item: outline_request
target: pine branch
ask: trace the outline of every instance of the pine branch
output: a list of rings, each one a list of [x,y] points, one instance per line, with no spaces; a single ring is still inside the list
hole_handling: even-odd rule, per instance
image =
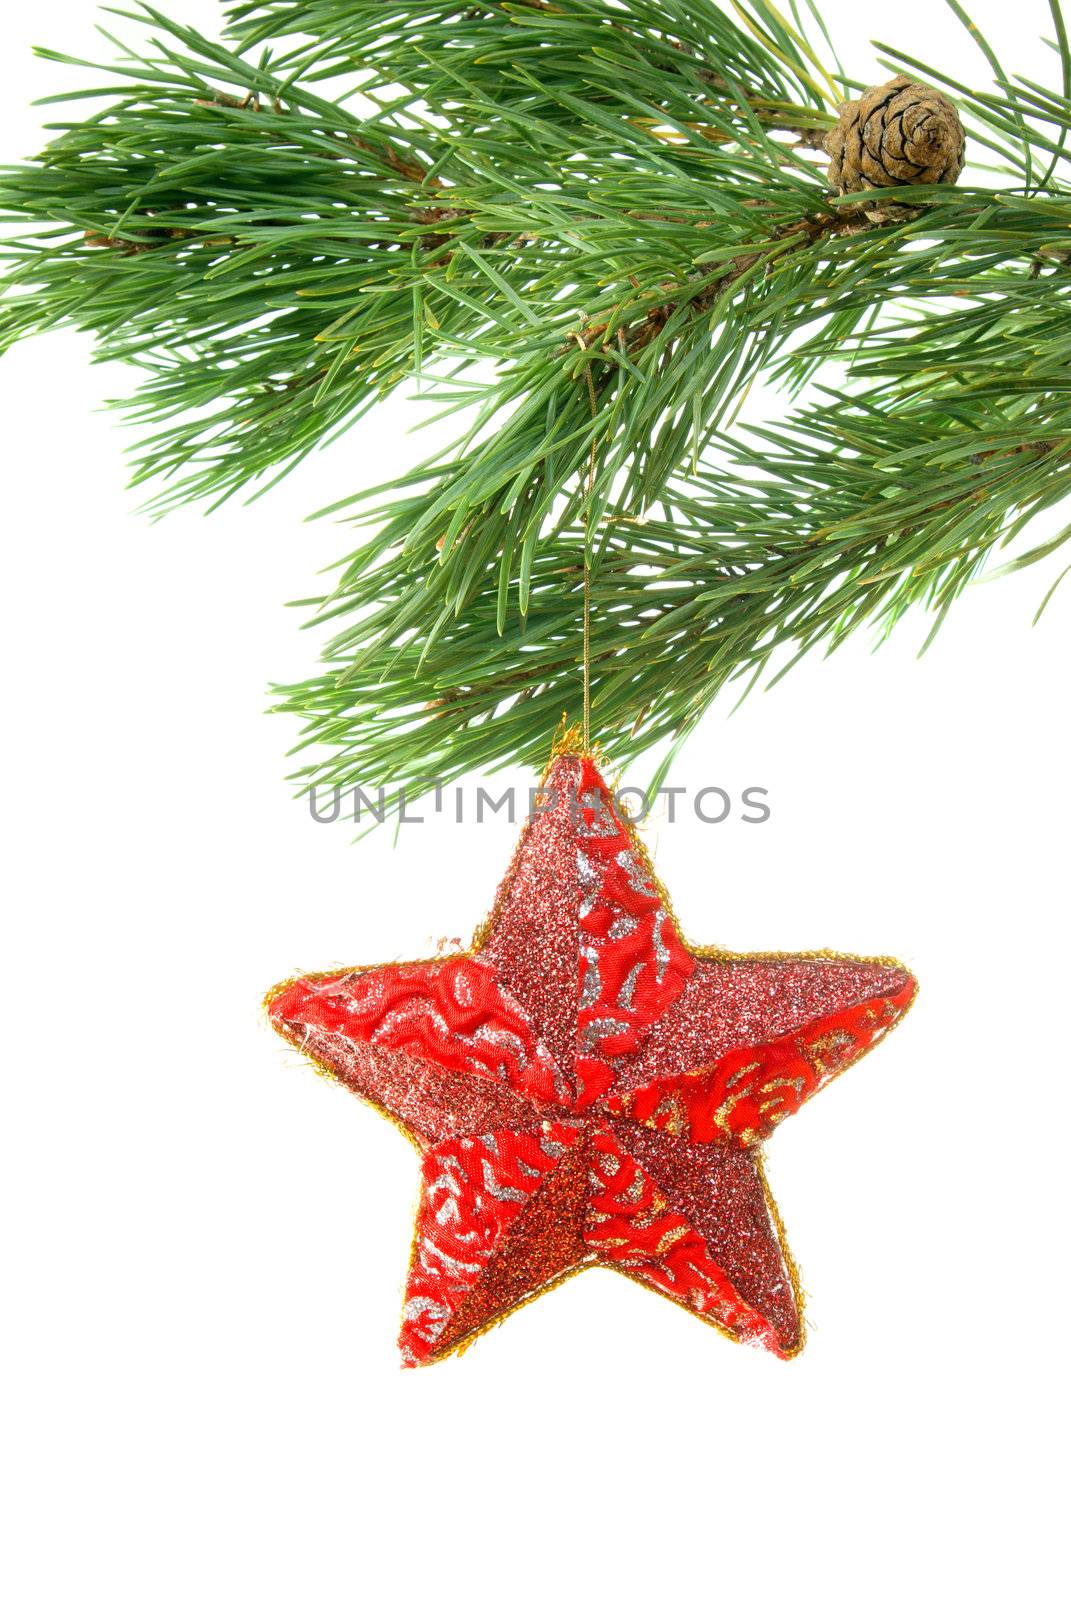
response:
[[[1071,404],[1054,399],[1044,413],[1021,414],[1002,392],[987,395],[991,419],[984,431],[966,430],[945,401],[901,417],[874,392],[847,408],[839,395],[802,413],[797,429],[763,429],[728,450],[728,464],[666,488],[664,517],[610,516],[603,555],[592,575],[592,715],[609,755],[622,760],[693,729],[720,692],[737,679],[746,689],[773,667],[779,675],[815,645],[833,649],[863,623],[887,632],[912,606],[929,607],[937,624],[992,552],[1024,532],[1035,513],[1059,504],[1071,490]],[[512,612],[501,635],[489,581],[443,629],[429,653],[415,629],[411,570],[389,545],[375,550],[377,603],[327,649],[324,675],[281,691],[280,707],[308,723],[300,751],[315,750],[318,759],[295,773],[304,782],[429,784],[475,768],[488,771],[515,759],[538,761],[549,726],[578,712],[583,533],[572,529],[542,544],[534,561],[527,617]],[[1017,557],[1022,565],[1049,554],[1071,538],[1071,525]],[[354,570],[327,603],[333,609],[348,586],[367,597]],[[924,418],[929,438],[921,444],[917,427]]]
[[[916,605],[940,618],[994,550],[1014,539],[1018,565],[1052,554],[1067,535],[1029,538],[1032,519],[1065,496],[1071,421],[1066,401],[1071,56],[1055,2],[1059,89],[1010,78],[981,41],[993,88],[963,86],[886,49],[890,64],[955,92],[975,151],[994,166],[973,187],[896,189],[897,221],[829,192],[820,151],[843,80],[768,0],[724,12],[709,0],[516,0],[459,5],[440,0],[271,0],[232,12],[237,48],[225,48],[142,7],[156,41],[127,51],[92,117],[63,125],[39,162],[0,176],[0,206],[24,231],[11,242],[0,340],[70,323],[95,334],[101,358],[133,360],[145,374],[132,414],[148,428],[135,461],[135,481],[159,480],[157,506],[265,487],[411,377],[459,423],[457,446],[374,492],[364,485],[331,510],[362,527],[361,544],[312,606],[312,620],[337,626],[319,677],[279,691],[279,707],[304,719],[302,781],[425,782],[542,754],[558,716],[579,712],[580,587],[591,566],[594,724],[605,747],[621,757],[684,735],[733,679],[745,684],[866,624],[885,631]],[[801,400],[776,429],[748,430],[740,401],[759,378],[783,381]]]
[[[312,0],[256,0],[231,7],[233,33],[248,46],[288,37],[312,37],[313,52],[295,44],[288,59],[312,62],[325,77],[358,68],[380,83],[418,89],[443,114],[477,96],[483,108],[528,106],[540,118],[583,127],[587,119],[567,104],[582,89],[586,103],[616,108],[623,83],[669,112],[684,104],[690,117],[711,98],[740,123],[748,120],[744,104],[768,126],[815,131],[830,124],[829,110],[839,97],[835,82],[799,33],[765,0],[735,7],[743,26],[710,0],[636,0],[625,9],[605,0],[558,4],[543,0],[436,0],[388,6],[377,0]]]
[[[97,335],[101,358],[132,360],[148,374],[131,409],[137,419],[165,421],[141,448],[134,479],[168,478],[167,503],[205,494],[218,501],[266,471],[293,464],[341,425],[350,425],[418,365],[423,328],[409,286],[420,282],[423,256],[442,258],[436,204],[440,182],[428,173],[445,152],[414,130],[385,130],[183,29],[170,28],[171,39],[124,71],[136,81],[96,119],[65,128],[38,165],[8,170],[0,177],[0,206],[7,214],[52,227],[6,247],[12,264],[0,325],[0,344],[54,326],[73,324]],[[475,320],[455,299],[440,306],[443,331],[460,333]]]

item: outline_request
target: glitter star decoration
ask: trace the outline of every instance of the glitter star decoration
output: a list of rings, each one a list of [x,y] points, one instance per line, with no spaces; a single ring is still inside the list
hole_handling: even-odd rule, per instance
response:
[[[600,1263],[656,1290],[732,1337],[789,1358],[804,1337],[798,1284],[761,1166],[761,1143],[776,1125],[872,1047],[902,1015],[914,997],[914,978],[895,962],[821,954],[740,956],[686,946],[641,845],[589,756],[567,754],[553,761],[487,926],[470,951],[432,960],[307,976],[278,986],[266,1001],[274,1028],[319,1066],[400,1125],[422,1153],[422,1187],[399,1341],[405,1365],[422,1365],[455,1351],[515,1308],[582,1268]]]

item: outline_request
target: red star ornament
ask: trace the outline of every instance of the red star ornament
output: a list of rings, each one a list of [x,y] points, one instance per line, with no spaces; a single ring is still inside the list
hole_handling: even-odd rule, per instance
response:
[[[804,1340],[799,1289],[760,1161],[761,1141],[786,1117],[872,1047],[910,1006],[916,981],[897,963],[827,954],[738,956],[686,947],[633,828],[620,816],[592,759],[565,754],[553,761],[488,924],[470,952],[437,959],[303,977],[274,989],[266,1002],[274,1028],[321,1067],[400,1125],[422,1154],[422,1186],[400,1338],[404,1365],[422,1365],[450,1353],[530,1298],[588,1265],[605,1264],[658,1291],[732,1337],[790,1358]]]

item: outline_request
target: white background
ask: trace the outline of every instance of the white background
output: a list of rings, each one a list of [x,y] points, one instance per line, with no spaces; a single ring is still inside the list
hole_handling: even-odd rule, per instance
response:
[[[866,1595],[1058,1593],[1066,1351],[1067,863],[1066,687],[1071,581],[1036,630],[1029,619],[1055,569],[976,587],[920,664],[921,618],[875,655],[861,638],[828,662],[812,661],[732,718],[715,711],[676,768],[677,783],[771,790],[769,825],[655,825],[647,835],[689,937],[745,949],[836,948],[900,956],[922,979],[919,1004],[886,1045],[774,1138],[768,1169],[808,1291],[809,1348],[791,1365],[731,1345],[669,1304],[604,1271],[582,1274],[455,1360],[403,1375],[394,1344],[417,1179],[415,1154],[388,1124],[287,1053],[261,1020],[260,993],[290,972],[427,953],[438,936],[467,936],[487,909],[514,839],[506,820],[457,827],[441,819],[354,845],[346,826],[316,826],[287,790],[285,748],[295,729],[265,714],[265,682],[306,675],[316,646],[282,604],[315,588],[314,572],[349,546],[345,528],[301,524],[304,513],[413,459],[401,400],[256,507],[147,523],[124,488],[123,433],[102,402],[130,388],[128,373],[90,366],[88,343],[64,334],[15,350],[0,366],[6,544],[3,609],[4,874],[11,941],[3,966],[7,1041],[2,1138],[5,1535],[0,1567],[12,1600],[420,1595],[720,1593]],[[3,14],[2,157],[32,154],[41,116],[22,103],[71,79],[27,56],[31,41],[91,52],[89,6],[56,1]],[[949,15],[920,0],[883,11],[844,0],[825,8],[852,70],[873,82],[870,28],[981,82],[983,67]],[[1040,0],[1007,14],[989,2],[976,10],[1015,63],[1036,76],[1056,71],[1033,39],[1050,25]],[[215,5],[182,0],[181,14],[211,29]]]

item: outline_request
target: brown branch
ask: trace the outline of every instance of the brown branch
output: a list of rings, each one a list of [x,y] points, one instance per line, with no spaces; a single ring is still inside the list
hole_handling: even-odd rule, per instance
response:
[[[772,246],[784,240],[793,240],[787,250],[778,252],[773,259],[780,260],[786,254],[809,247],[821,239],[854,234],[871,227],[853,210],[822,211],[776,229],[762,245],[744,247],[726,263],[717,264],[704,274],[706,286],[690,300],[691,307],[700,314],[710,309],[725,291],[769,255]],[[640,321],[619,328],[625,335],[630,353],[641,350],[655,338],[671,317],[682,292],[676,284],[666,284],[667,299],[651,309]],[[611,318],[588,327],[572,337],[579,339],[587,349],[593,349],[606,334],[611,322]]]
[[[210,98],[199,98],[195,102],[199,107],[233,109],[241,111],[250,110],[259,113],[263,108],[259,93],[253,89],[242,98],[220,91]],[[282,114],[286,108],[278,97],[272,99],[272,109],[275,114]]]
[[[154,230],[139,240],[127,239],[92,229],[86,229],[83,236],[85,244],[92,248],[106,249],[125,256],[133,256],[159,249],[170,243],[186,240],[196,240],[202,243],[220,246],[232,246],[236,241],[230,236],[209,236],[190,229],[170,228]]]

